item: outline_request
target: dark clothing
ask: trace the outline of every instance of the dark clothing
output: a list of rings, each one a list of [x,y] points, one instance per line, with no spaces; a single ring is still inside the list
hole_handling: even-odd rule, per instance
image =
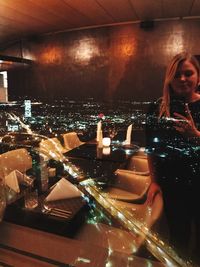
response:
[[[181,256],[187,255],[191,232],[191,225],[197,224],[199,228],[200,219],[199,196],[200,164],[200,138],[195,138],[191,139],[185,138],[173,127],[173,120],[162,118],[158,119],[160,101],[157,102],[152,104],[147,115],[146,139],[147,149],[149,156],[150,168],[155,180],[161,187],[163,193],[164,205],[170,232],[171,244],[174,245],[177,251],[181,250]],[[192,116],[196,126],[200,131],[200,100],[189,104],[188,105]],[[171,103],[170,117],[174,117],[174,112],[183,113],[184,111],[182,103],[177,100]],[[195,249],[200,249],[198,241],[199,242],[200,238],[198,238],[195,245]],[[199,230],[196,230],[195,234],[197,238]]]

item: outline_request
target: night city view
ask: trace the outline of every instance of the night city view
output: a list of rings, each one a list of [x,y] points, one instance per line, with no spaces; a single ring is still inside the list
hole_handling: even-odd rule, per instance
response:
[[[104,136],[108,136],[111,129],[115,129],[115,135],[123,141],[125,140],[127,127],[131,124],[133,124],[133,131],[132,136],[133,140],[142,145],[144,144],[144,131],[146,116],[146,112],[150,102],[122,101],[115,101],[114,103],[98,102],[93,99],[89,98],[85,100],[71,100],[67,98],[60,100],[55,100],[53,103],[46,100],[32,100],[24,98],[18,100],[0,104],[1,113],[0,128],[0,132],[2,137],[8,132],[20,132],[29,133],[31,132],[49,137],[57,136],[66,132],[75,131],[77,132],[83,141],[95,138],[97,124],[99,120],[102,120],[102,125],[104,133]],[[25,102],[30,100],[30,107],[27,109]]]
[[[79,267],[200,267],[200,223],[199,194],[200,158],[200,0],[194,0],[147,0],[9,0],[0,2],[0,266],[25,267],[50,267],[54,266]]]

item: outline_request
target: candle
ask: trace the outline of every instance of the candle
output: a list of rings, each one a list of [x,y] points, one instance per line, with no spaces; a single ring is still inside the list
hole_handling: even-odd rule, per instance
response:
[[[111,152],[111,148],[109,147],[104,147],[103,150],[103,154],[106,155],[110,155]]]
[[[105,147],[109,147],[111,143],[111,139],[108,137],[104,137],[103,140],[103,146]]]

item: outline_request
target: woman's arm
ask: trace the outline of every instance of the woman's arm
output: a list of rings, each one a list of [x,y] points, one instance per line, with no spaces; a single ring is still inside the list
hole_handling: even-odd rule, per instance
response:
[[[150,205],[152,205],[155,197],[158,193],[162,193],[161,189],[158,183],[157,182],[154,174],[152,158],[148,155],[147,160],[148,158],[148,162],[150,173],[151,179],[151,183],[147,193],[147,203]]]
[[[200,132],[197,128],[194,122],[193,118],[189,109],[188,105],[186,105],[186,116],[184,116],[178,113],[174,113],[177,119],[178,117],[177,121],[173,122],[175,123],[175,129],[181,133],[184,137],[189,138],[192,142],[200,144]]]

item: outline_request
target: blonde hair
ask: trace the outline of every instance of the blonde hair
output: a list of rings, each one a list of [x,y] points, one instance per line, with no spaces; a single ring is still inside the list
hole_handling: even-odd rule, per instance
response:
[[[169,117],[170,115],[170,99],[171,87],[171,83],[175,76],[177,69],[181,62],[186,61],[186,60],[193,64],[193,65],[197,71],[199,77],[200,75],[200,67],[198,62],[196,58],[192,55],[186,52],[182,52],[174,56],[166,71],[163,89],[163,95],[161,105],[160,104],[159,118],[163,116]]]

